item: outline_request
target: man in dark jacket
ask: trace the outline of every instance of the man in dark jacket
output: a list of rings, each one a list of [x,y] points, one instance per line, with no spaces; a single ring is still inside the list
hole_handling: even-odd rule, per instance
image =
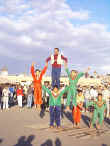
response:
[[[2,99],[1,101],[2,97],[2,87],[0,85],[0,109],[2,105]]]

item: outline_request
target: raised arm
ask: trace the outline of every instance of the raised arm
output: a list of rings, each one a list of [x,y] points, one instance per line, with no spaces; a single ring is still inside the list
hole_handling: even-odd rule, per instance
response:
[[[51,60],[51,56],[47,58],[46,61],[47,62],[49,62]]]
[[[46,64],[44,68],[41,72],[40,76],[40,80],[42,80],[43,75],[45,74],[48,66],[48,65],[47,61]]]
[[[64,63],[65,70],[68,76],[69,77],[70,77],[70,73],[68,67],[67,62]]]
[[[34,70],[34,64],[36,63],[32,63],[31,68],[31,73],[34,80],[36,78]]]
[[[85,72],[80,72],[77,76],[75,80],[78,82],[78,81],[85,73],[89,73],[87,72],[91,69],[90,68],[89,66],[85,71]]]
[[[84,74],[85,73],[82,72],[78,73],[78,74],[75,80],[78,82],[78,81]]]
[[[68,60],[68,59],[62,55],[61,54],[61,59],[65,61],[67,64]]]

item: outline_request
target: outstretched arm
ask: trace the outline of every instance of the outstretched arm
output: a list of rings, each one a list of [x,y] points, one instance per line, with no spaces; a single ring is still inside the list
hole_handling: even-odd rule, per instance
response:
[[[82,72],[78,73],[78,74],[75,80],[78,81],[84,74],[85,73]]]
[[[36,78],[34,70],[34,63],[35,65],[34,61],[31,66],[31,73],[34,80]]]
[[[68,60],[68,59],[62,55],[61,54],[61,59],[65,61],[67,64]]]
[[[40,76],[40,80],[42,80],[43,75],[45,74],[48,66],[48,65],[47,61],[46,64],[44,68],[41,72]]]
[[[68,76],[69,77],[70,77],[70,73],[68,67],[67,62],[64,63],[65,70]]]
[[[83,72],[81,72],[79,73],[76,78],[77,82],[86,72],[87,74],[90,69],[90,67],[88,67],[83,74]]]
[[[46,62],[49,62],[51,59],[51,57],[48,57],[46,60]]]

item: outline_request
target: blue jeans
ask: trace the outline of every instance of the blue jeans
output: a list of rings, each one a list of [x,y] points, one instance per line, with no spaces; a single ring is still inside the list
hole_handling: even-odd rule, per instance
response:
[[[58,128],[61,124],[61,119],[60,121],[61,113],[61,107],[59,106],[50,106],[50,126],[54,126],[54,121],[56,124]]]
[[[27,107],[30,107],[31,109],[33,99],[33,95],[31,94],[29,94],[27,100]]]
[[[60,80],[61,68],[58,68],[52,67],[52,86],[53,88],[56,84],[58,87],[59,89],[60,87]]]

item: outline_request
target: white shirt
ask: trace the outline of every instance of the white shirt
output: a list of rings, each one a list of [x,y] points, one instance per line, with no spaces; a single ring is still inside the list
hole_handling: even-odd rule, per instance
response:
[[[90,99],[90,93],[89,89],[86,89],[86,90],[84,94],[85,99]]]
[[[4,88],[2,92],[2,93],[4,97],[8,97],[10,93],[9,89]]]
[[[94,89],[92,89],[91,88],[90,93],[91,98],[96,98],[98,96],[98,92]]]
[[[107,101],[108,100],[109,100],[110,95],[110,91],[106,89],[107,90],[103,90],[102,94],[103,96],[103,100]]]

